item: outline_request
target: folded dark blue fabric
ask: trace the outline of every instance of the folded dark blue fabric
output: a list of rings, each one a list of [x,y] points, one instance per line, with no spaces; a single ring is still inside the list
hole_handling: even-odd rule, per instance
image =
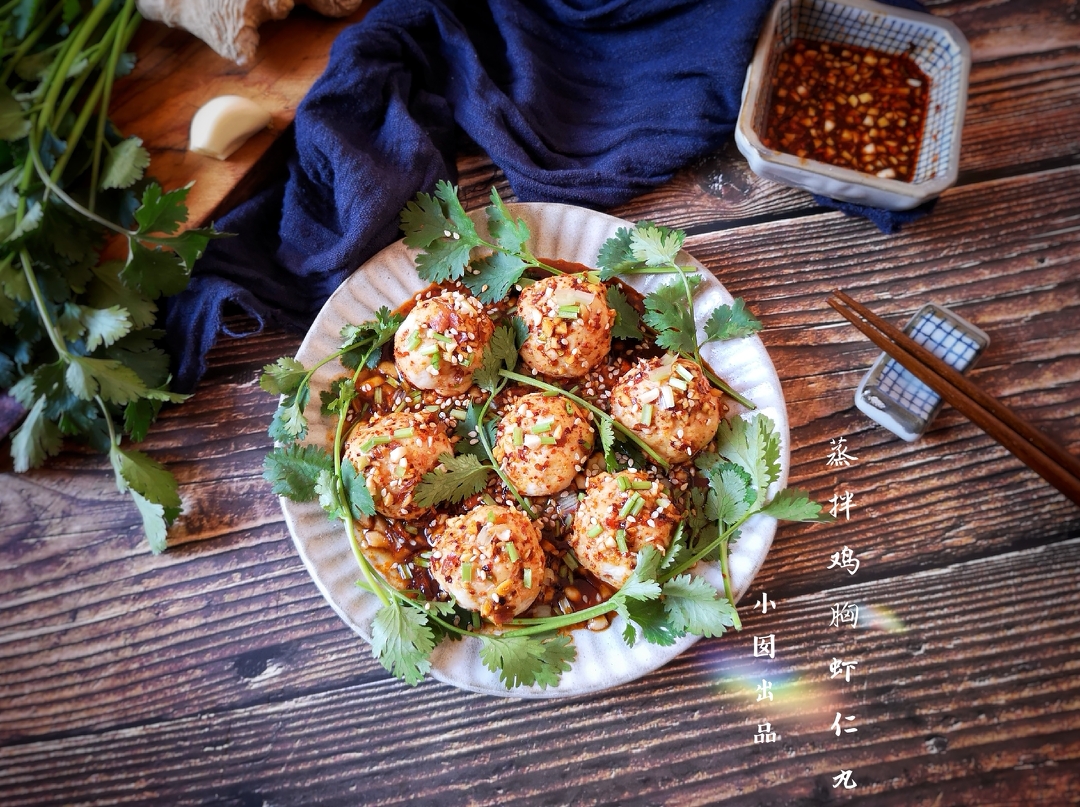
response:
[[[681,167],[720,148],[735,128],[745,70],[770,2],[764,0],[495,0],[489,5],[474,0],[384,0],[359,23],[345,30],[333,45],[327,69],[297,109],[294,150],[287,181],[249,200],[215,224],[237,237],[214,241],[196,265],[190,288],[167,303],[167,341],[174,358],[176,388],[191,390],[205,369],[205,357],[221,328],[223,311],[231,305],[264,323],[299,329],[307,327],[327,297],[359,264],[399,237],[398,213],[419,190],[431,191],[438,178],[455,179],[454,156],[465,136],[479,145],[504,172],[519,200],[556,201],[602,208],[616,205],[666,181]]]

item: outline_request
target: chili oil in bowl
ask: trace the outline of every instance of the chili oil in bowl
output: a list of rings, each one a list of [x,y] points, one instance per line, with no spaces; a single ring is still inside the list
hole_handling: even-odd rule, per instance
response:
[[[756,175],[843,201],[895,210],[907,210],[937,196],[956,182],[971,56],[966,39],[951,21],[867,0],[778,0],[765,23],[744,84],[742,105],[735,133],[736,143]]]

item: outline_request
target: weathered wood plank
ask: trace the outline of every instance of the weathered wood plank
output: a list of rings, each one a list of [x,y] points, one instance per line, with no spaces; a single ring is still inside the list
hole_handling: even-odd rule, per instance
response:
[[[832,795],[831,782],[841,769],[852,769],[860,797],[929,804],[938,792],[950,803],[968,802],[965,793],[1015,799],[1033,780],[1035,769],[1047,803],[1065,803],[1080,762],[1080,665],[1069,645],[1080,633],[1080,604],[1074,596],[1080,567],[1080,540],[871,583],[854,583],[838,570],[827,581],[839,586],[796,598],[775,592],[780,607],[766,616],[750,612],[742,635],[702,642],[666,669],[612,693],[567,701],[529,703],[485,698],[429,683],[413,690],[385,679],[329,687],[322,692],[78,737],[19,743],[0,750],[0,772],[8,804],[132,802],[163,797],[174,803],[337,803],[360,793],[365,804],[400,804],[417,797],[438,804],[557,803],[738,803],[753,789],[756,804],[792,804]],[[829,627],[832,604],[846,602],[860,605],[858,629]],[[753,635],[776,635],[776,658],[753,658]],[[832,658],[858,662],[850,684],[828,674]],[[856,733],[835,737],[829,727],[837,713],[855,716]],[[755,744],[752,737],[765,720],[781,735],[776,744]],[[774,700],[756,701],[762,678],[772,682]],[[298,652],[282,663],[307,667],[318,662]]]

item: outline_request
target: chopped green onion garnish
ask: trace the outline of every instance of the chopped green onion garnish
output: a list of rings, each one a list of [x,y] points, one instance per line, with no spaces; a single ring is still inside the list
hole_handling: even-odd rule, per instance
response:
[[[557,443],[556,438],[550,435],[540,435],[540,443],[544,445],[554,445]]]
[[[415,429],[412,427],[405,427],[407,428],[396,429],[393,434],[394,439],[405,439],[415,437]]]
[[[479,629],[481,625],[481,618],[479,613],[474,610],[471,614],[471,620],[473,628]]]
[[[440,407],[435,404],[430,404],[423,407],[423,411],[429,413],[433,413],[439,411]]]
[[[693,375],[690,370],[681,364],[677,364],[673,365],[675,370],[685,381],[689,382],[693,381]]]
[[[385,377],[385,383],[392,387],[396,388],[400,387],[400,382],[396,378],[390,377]]]
[[[373,399],[376,404],[381,404],[383,397],[383,390],[382,386],[380,386],[375,388],[373,396]]]
[[[632,479],[631,484],[632,489],[640,491],[641,490],[649,490],[652,486],[652,482],[648,480]]]
[[[472,580],[473,572],[473,568],[472,563],[468,562],[461,563],[461,577],[463,581],[468,582]]]
[[[410,397],[413,402],[419,402],[422,398],[422,393],[418,390],[414,390],[409,393]]]
[[[519,427],[514,427],[512,434],[512,441],[514,446],[522,446],[524,443],[524,434],[523,430]]]
[[[559,306],[558,311],[558,318],[575,319],[579,317],[580,309],[576,303],[572,305]]]
[[[457,409],[452,409],[450,412],[451,416],[458,420],[465,420],[467,417],[467,413],[465,410]]]
[[[419,348],[418,352],[422,355],[433,355],[439,353],[439,347],[437,344],[433,344],[429,343]]]
[[[643,498],[639,494],[635,493],[636,498],[630,512],[630,515],[637,516],[639,512],[643,509],[645,502]]]
[[[472,360],[472,354],[466,353],[460,355],[459,361],[459,365],[463,367],[467,367],[471,366]]]
[[[620,491],[628,491],[631,487],[631,480],[625,476],[621,475],[617,477],[617,483]]]
[[[586,272],[585,277],[589,282],[595,284],[599,284],[601,280],[599,273],[595,272]]]
[[[523,584],[526,589],[532,589],[532,572],[531,568],[525,568],[523,571]]]
[[[430,564],[429,558],[431,553],[424,553],[414,558],[413,563],[414,561],[415,565],[421,568],[428,568]]]
[[[571,572],[577,569],[581,565],[572,551],[567,551],[563,559],[566,566]]]
[[[447,344],[455,344],[455,340],[453,338],[440,333],[433,333],[431,337],[442,343]]]
[[[661,394],[664,404],[664,408],[670,409],[675,407],[675,403],[674,394],[670,385],[663,385],[661,388]]]
[[[552,421],[548,420],[548,421],[539,422],[530,427],[530,433],[535,434],[542,434],[551,430],[552,426]]]
[[[486,521],[489,523],[494,523],[497,517],[496,511],[489,511],[486,516]]]
[[[654,409],[653,404],[649,403],[644,403],[642,407],[640,418],[641,423],[647,426],[651,425]]]
[[[362,443],[359,449],[362,452],[367,452],[377,445],[383,445],[391,442],[391,437],[384,435],[378,435],[370,438]]]
[[[504,543],[508,555],[511,561],[515,562],[519,560],[519,554],[515,545],[511,540]]]
[[[542,397],[558,397],[559,393],[555,391],[551,390],[546,390],[542,392]]]
[[[677,389],[681,391],[686,391],[688,387],[687,383],[681,379],[672,377],[667,380],[669,384],[673,389]]]
[[[406,475],[408,468],[406,464],[398,463],[400,464],[395,465],[393,473],[396,478],[402,478]]]
[[[622,553],[627,551],[626,536],[626,530],[620,529],[616,531],[615,537],[617,546]]]
[[[574,414],[573,404],[569,400],[565,400],[565,409],[568,416],[573,416]]]
[[[488,505],[493,506],[497,504],[493,497],[489,494],[484,493],[481,498],[483,502]]]
[[[406,346],[408,351],[414,351],[419,348],[422,341],[422,337],[418,329],[412,333]]]
[[[639,501],[643,504],[643,498],[635,491],[627,500],[624,504],[619,513],[619,518],[624,518],[631,514]]]
[[[430,355],[430,365],[437,370],[440,368],[441,360],[441,353],[437,351]]]
[[[598,536],[603,530],[602,525],[598,524],[594,524],[588,529],[586,534],[590,538],[594,538]]]

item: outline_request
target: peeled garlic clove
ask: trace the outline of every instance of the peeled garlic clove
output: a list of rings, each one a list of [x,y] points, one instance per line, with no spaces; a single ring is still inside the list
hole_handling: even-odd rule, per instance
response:
[[[270,124],[272,115],[249,99],[233,95],[217,97],[203,105],[195,114],[191,122],[189,150],[222,160],[227,158],[254,134]]]

